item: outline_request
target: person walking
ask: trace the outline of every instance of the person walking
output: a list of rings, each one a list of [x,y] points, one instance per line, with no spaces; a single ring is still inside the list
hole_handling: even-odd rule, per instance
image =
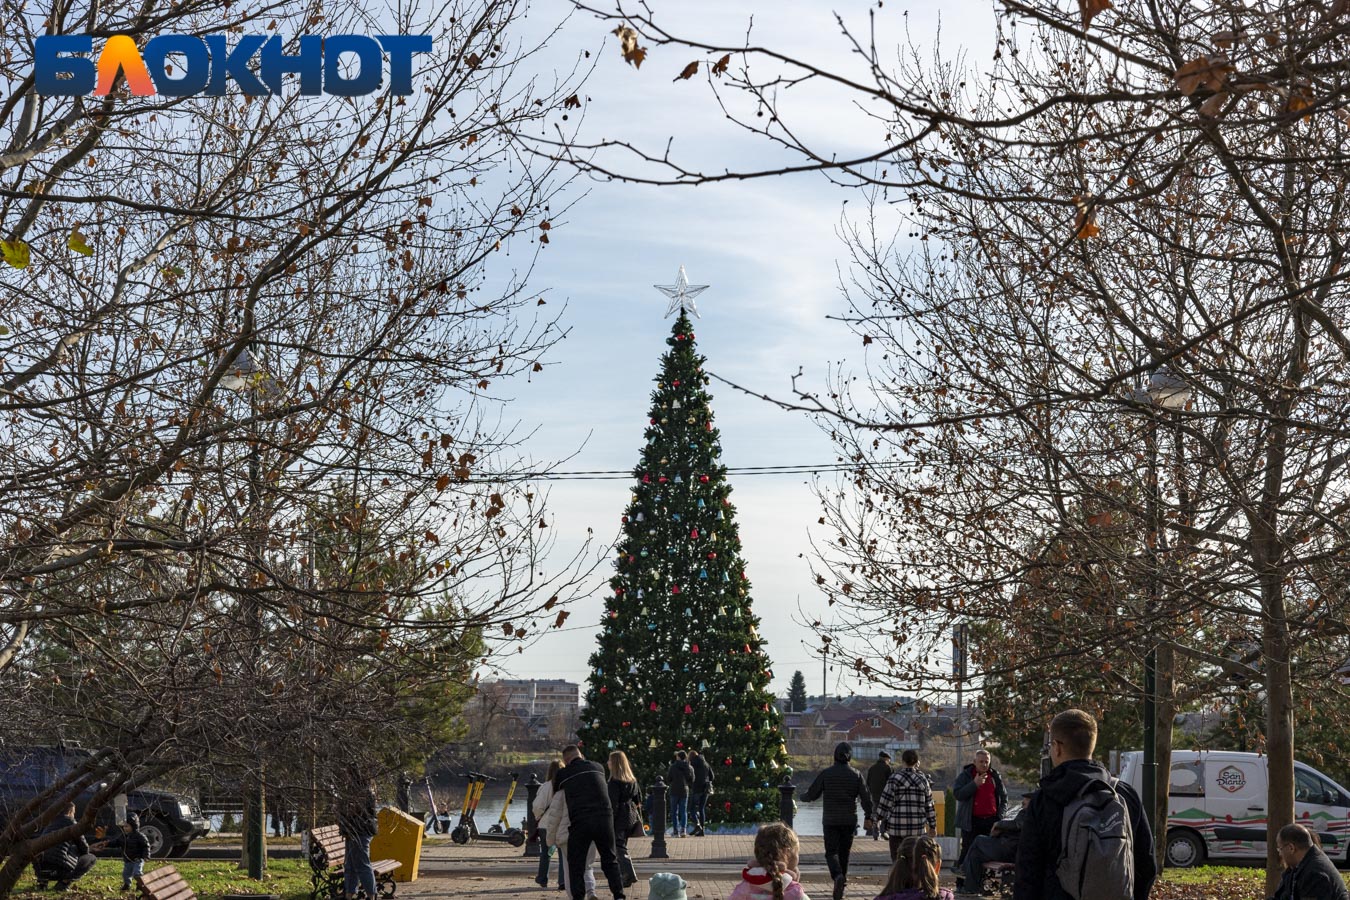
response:
[[[694,781],[695,773],[684,750],[678,750],[667,772],[666,781],[669,791],[671,810],[671,829],[673,837],[687,837],[688,827],[688,805],[690,790]]]
[[[593,868],[598,855],[594,844],[588,849],[583,868],[579,871],[572,869],[568,861],[569,852],[570,822],[565,795],[561,791],[553,790],[547,808],[540,818],[540,827],[558,848],[560,884],[563,890],[569,890],[573,879],[581,879],[586,900],[595,900],[596,883]]]
[[[344,894],[347,899],[356,898],[360,890],[368,900],[376,900],[377,890],[374,870],[370,857],[371,841],[378,831],[378,821],[376,813],[376,799],[373,783],[354,781],[344,797],[340,798],[338,819],[339,833],[345,840],[345,853],[343,866]]]
[[[914,749],[906,749],[902,755],[902,767],[890,776],[884,787],[876,806],[875,827],[888,833],[892,861],[896,860],[901,843],[906,837],[936,834],[936,810],[929,779],[918,769],[919,755]]]
[[[961,834],[961,840],[955,868],[959,870],[972,843],[977,836],[990,834],[993,825],[1002,818],[1007,806],[1007,792],[1000,774],[991,764],[991,757],[987,750],[981,749],[976,752],[973,763],[966,765],[953,784],[952,790],[957,806],[955,823]]]
[[[1314,842],[1312,834],[1303,825],[1291,824],[1283,827],[1277,834],[1277,851],[1285,868],[1278,888],[1271,900],[1350,900],[1350,894],[1337,868]]]
[[[610,753],[607,764],[609,779],[607,783],[609,798],[613,813],[615,849],[625,888],[633,886],[637,880],[636,872],[628,850],[628,839],[635,828],[640,829],[639,801],[640,791],[629,760],[624,751],[616,751]]]
[[[569,819],[569,833],[567,860],[569,873],[579,871],[586,866],[587,855],[591,847],[595,848],[612,896],[617,900],[626,897],[615,853],[614,820],[604,768],[595,762],[585,759],[578,745],[568,745],[562,752],[564,766],[554,778],[554,791],[564,796]],[[569,887],[573,900],[584,900],[583,879],[569,876]]]
[[[823,797],[822,820],[826,861],[833,884],[833,900],[842,900],[846,886],[850,851],[858,823],[856,810],[859,803],[863,809],[865,826],[871,828],[872,800],[863,776],[850,765],[853,748],[846,742],[840,742],[834,750],[834,764],[819,773],[803,797],[808,802]]]
[[[878,755],[878,760],[867,770],[867,782],[868,790],[875,801],[881,797],[887,783],[893,773],[891,762],[891,755],[885,750],[881,750]],[[869,835],[875,840],[879,840],[884,830],[885,822],[883,815],[878,814],[875,819],[873,828],[869,830]]]
[[[699,837],[705,836],[705,831],[708,800],[713,791],[714,773],[704,756],[696,750],[691,750],[689,756],[690,765],[694,773],[690,799],[689,816],[692,823],[691,833]]]
[[[535,881],[540,887],[547,888],[549,881],[548,874],[553,851],[559,847],[554,833],[545,829],[542,823],[554,794],[553,782],[561,766],[560,759],[550,761],[545,780],[537,792],[532,808],[537,825],[540,854],[538,869]],[[559,850],[558,869],[558,890],[566,890],[563,856]]]
[[[1041,781],[1027,808],[1017,851],[1013,900],[1065,900],[1079,896],[1066,891],[1057,872],[1068,865],[1092,876],[1094,895],[1106,896],[1102,883],[1110,875],[1119,881],[1108,888],[1116,897],[1127,893],[1136,900],[1147,900],[1157,874],[1150,824],[1137,793],[1129,785],[1111,777],[1106,768],[1092,758],[1097,736],[1096,719],[1082,710],[1072,709],[1058,713],[1050,723],[1050,758],[1054,767]],[[1122,859],[1089,860],[1069,858],[1063,845],[1066,808],[1073,806],[1082,815],[1082,801],[1090,797],[1099,803],[1103,815],[1108,805],[1118,810],[1113,819],[1126,836],[1118,845]],[[1122,825],[1128,819],[1128,830]]]

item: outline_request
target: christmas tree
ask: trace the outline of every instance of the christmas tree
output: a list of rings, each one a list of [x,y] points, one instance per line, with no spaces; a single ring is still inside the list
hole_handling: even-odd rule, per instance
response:
[[[703,368],[686,311],[690,292],[681,267],[679,283],[668,291],[680,310],[662,359],[635,485],[623,522],[623,531],[585,700],[581,739],[597,760],[615,748],[627,752],[644,786],[665,773],[677,749],[700,750],[714,770],[716,792],[708,804],[710,821],[755,822],[777,817],[777,782],[787,761],[778,710],[768,686],[772,675],[754,612],[735,517]]]

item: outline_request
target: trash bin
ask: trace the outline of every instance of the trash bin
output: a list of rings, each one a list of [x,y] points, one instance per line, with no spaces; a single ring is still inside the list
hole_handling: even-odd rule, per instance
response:
[[[933,794],[936,816],[936,833],[939,835],[948,835],[949,833],[946,828],[946,791],[935,791]]]
[[[384,807],[378,811],[378,833],[372,840],[370,853],[372,860],[391,859],[399,861],[402,865],[391,874],[395,882],[411,882],[417,880],[424,829],[423,822],[392,807]]]

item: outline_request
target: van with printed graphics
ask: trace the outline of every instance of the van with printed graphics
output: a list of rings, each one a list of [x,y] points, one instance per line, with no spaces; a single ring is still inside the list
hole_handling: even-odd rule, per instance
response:
[[[1210,860],[1248,859],[1264,861],[1266,857],[1267,758],[1261,754],[1227,751],[1174,750],[1172,754],[1166,858],[1168,865],[1191,868]],[[1350,792],[1312,767],[1295,762],[1295,820],[1317,833],[1326,855],[1340,865],[1350,862],[1347,851],[1350,840]],[[1140,792],[1142,785],[1142,751],[1122,752],[1120,778]]]

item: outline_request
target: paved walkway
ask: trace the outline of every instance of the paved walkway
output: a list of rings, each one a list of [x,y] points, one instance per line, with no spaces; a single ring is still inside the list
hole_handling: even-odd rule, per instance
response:
[[[477,843],[461,847],[441,838],[424,843],[420,878],[416,882],[399,885],[398,898],[464,896],[540,900],[560,900],[564,895],[556,891],[556,868],[550,888],[541,890],[533,881],[539,861],[522,856],[523,850],[503,844]],[[651,839],[635,839],[629,844],[640,882],[626,893],[630,900],[644,900],[647,896],[647,878],[658,872],[675,872],[687,880],[689,900],[724,900],[739,881],[741,869],[750,858],[753,841],[752,835],[712,835],[702,838],[667,839],[668,859],[650,859]],[[860,837],[854,843],[847,896],[851,900],[872,900],[883,886],[890,864],[887,843]],[[801,841],[801,872],[803,885],[813,900],[829,900],[831,884],[824,862],[823,838],[805,836]],[[609,894],[598,871],[600,900],[608,900]]]

